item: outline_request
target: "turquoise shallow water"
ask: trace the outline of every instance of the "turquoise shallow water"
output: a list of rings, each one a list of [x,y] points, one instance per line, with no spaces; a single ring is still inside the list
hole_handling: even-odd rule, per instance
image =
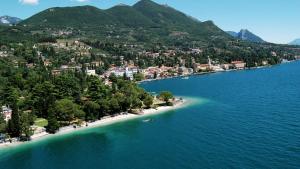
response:
[[[176,95],[196,98],[198,102],[182,109],[177,110],[151,117],[153,121],[146,123],[139,119],[133,120],[99,128],[90,129],[58,137],[55,137],[34,143],[26,144],[20,147],[7,149],[0,149],[0,169],[100,169],[172,169],[227,168],[249,168],[299,169],[300,163],[300,62],[296,62],[273,67],[254,70],[212,74],[201,76],[193,76],[188,81],[179,78],[145,83],[141,85],[150,92],[157,92],[163,90],[170,90]]]

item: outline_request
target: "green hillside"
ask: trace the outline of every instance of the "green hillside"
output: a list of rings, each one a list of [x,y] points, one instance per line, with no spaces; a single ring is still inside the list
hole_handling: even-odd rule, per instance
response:
[[[104,10],[91,6],[63,7],[51,8],[43,11],[23,21],[16,26],[0,28],[0,38],[1,42],[22,42],[26,41],[32,43],[39,42],[49,37],[59,39],[79,39],[86,42],[99,42],[110,43],[119,45],[128,44],[132,44],[139,47],[138,51],[142,51],[146,48],[150,49],[157,48],[172,48],[185,50],[193,47],[207,50],[207,54],[212,56],[217,55],[220,60],[231,60],[228,58],[234,58],[239,59],[240,56],[248,57],[244,60],[255,57],[259,58],[262,55],[270,55],[271,52],[275,51],[289,57],[294,54],[289,47],[266,43],[259,44],[247,42],[235,39],[219,28],[211,21],[202,22],[191,17],[173,8],[166,5],[161,5],[149,0],[142,0],[132,6],[120,5]],[[252,53],[254,53],[261,53],[258,55]]]
[[[92,6],[79,6],[77,7],[61,7],[51,8],[41,12],[21,22],[19,25],[25,25],[30,27],[34,27],[39,26],[44,27],[46,26],[52,28],[69,27],[78,28],[82,28],[92,26],[98,26],[114,24],[119,24],[118,22],[113,16],[106,12],[102,10]]]
[[[67,29],[72,30],[72,34],[67,37],[73,37],[89,39],[103,39],[115,42],[149,43],[163,43],[171,45],[178,44],[185,44],[191,41],[202,46],[208,45],[212,39],[222,39],[229,40],[232,38],[229,36],[211,22],[201,22],[190,17],[179,11],[167,6],[158,4],[149,0],[142,0],[133,6],[119,5],[106,10],[102,10],[92,6],[67,7],[61,8],[51,8],[41,12],[25,20],[19,24],[20,29],[30,34],[41,34],[38,36],[51,36],[53,32]]]
[[[134,27],[138,27],[142,26],[147,27],[153,26],[154,24],[151,19],[148,18],[142,14],[138,11],[131,7],[126,5],[118,5],[107,10],[105,11],[115,17],[119,22],[125,26]]]

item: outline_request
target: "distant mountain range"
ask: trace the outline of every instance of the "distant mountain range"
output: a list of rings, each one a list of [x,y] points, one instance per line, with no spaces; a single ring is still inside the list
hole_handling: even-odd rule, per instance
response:
[[[266,42],[263,39],[249,31],[250,30],[245,29],[241,29],[243,30],[240,30],[240,32],[228,31],[226,32],[233,37],[243,40],[251,42],[262,43]]]
[[[289,43],[289,45],[300,45],[300,37],[299,39],[295,39],[295,40]]]
[[[8,16],[0,16],[0,24],[3,25],[13,25],[17,24],[22,21],[20,18]]]

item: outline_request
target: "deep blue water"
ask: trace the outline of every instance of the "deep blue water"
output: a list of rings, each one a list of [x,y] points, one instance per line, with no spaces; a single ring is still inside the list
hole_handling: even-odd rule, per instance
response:
[[[154,92],[165,90],[171,90],[175,95],[196,98],[198,102],[188,107],[152,117],[153,121],[145,123],[140,119],[128,121],[105,127],[91,129],[24,145],[20,147],[0,150],[0,168],[7,169],[139,169],[188,169],[211,168],[239,168],[248,169],[252,168],[265,169],[269,168],[276,169],[300,169],[300,61],[270,68],[205,75],[190,77],[189,81],[178,78],[146,83],[140,85],[149,91]]]

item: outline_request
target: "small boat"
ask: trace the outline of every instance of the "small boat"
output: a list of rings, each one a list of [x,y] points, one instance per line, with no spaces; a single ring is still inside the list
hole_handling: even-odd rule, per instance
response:
[[[185,77],[184,77],[181,79],[187,80],[190,78],[187,76]]]
[[[147,119],[143,120],[143,122],[149,122],[153,120],[151,119]]]

